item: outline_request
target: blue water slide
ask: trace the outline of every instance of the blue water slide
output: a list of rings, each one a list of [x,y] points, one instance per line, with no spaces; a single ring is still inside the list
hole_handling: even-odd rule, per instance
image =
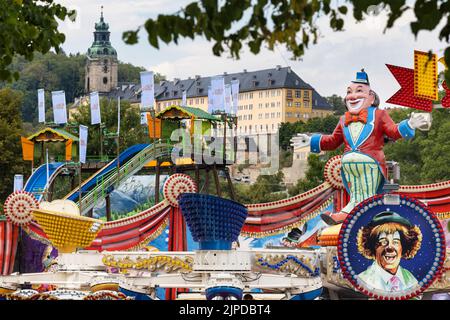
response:
[[[34,171],[27,181],[24,187],[24,190],[32,193],[36,197],[38,201],[42,201],[43,194],[48,186],[47,181],[47,175],[49,178],[50,183],[56,176],[66,163],[62,162],[48,163],[48,176],[47,173],[47,165],[43,164]]]
[[[81,189],[82,195],[87,193],[101,181],[102,177],[106,175],[117,168],[117,158],[116,158],[94,174],[81,184]],[[119,163],[122,167],[125,163],[145,148],[149,146],[149,144],[138,144],[130,147],[123,151],[119,156]],[[65,198],[73,201],[77,202],[79,198],[79,189],[78,187],[70,192]]]

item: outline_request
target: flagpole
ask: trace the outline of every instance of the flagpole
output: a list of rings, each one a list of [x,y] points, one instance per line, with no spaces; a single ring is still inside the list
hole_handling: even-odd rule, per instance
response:
[[[117,182],[119,185],[120,171],[120,161],[119,156],[120,148],[119,144],[120,140],[120,95],[118,98],[118,119],[117,138],[117,177]]]
[[[47,181],[46,179],[47,183],[46,181],[47,190],[49,187],[49,170],[48,153],[48,148],[46,148],[46,175]],[[48,196],[46,193],[46,197],[48,201]]]
[[[80,158],[79,165],[79,188],[78,186],[79,192],[79,210],[81,216],[82,214],[82,187],[81,189],[82,179],[81,175],[82,173],[82,165],[81,160]]]

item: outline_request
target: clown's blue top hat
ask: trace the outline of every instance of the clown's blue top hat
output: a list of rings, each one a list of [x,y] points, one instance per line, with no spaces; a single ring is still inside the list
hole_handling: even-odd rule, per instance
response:
[[[354,83],[360,83],[370,85],[368,75],[364,70],[365,69],[361,69],[361,71],[356,73],[356,80],[351,81]]]

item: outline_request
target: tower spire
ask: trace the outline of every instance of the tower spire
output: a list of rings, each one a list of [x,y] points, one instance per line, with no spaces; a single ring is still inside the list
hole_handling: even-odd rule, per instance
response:
[[[103,4],[101,7],[101,16],[100,20],[102,23],[104,19],[103,18]]]

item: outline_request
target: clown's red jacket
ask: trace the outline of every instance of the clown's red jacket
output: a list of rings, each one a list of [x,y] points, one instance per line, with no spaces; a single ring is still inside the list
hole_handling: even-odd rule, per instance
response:
[[[410,127],[407,122],[409,120],[404,120],[396,125],[386,110],[382,110],[371,105],[368,109],[367,121],[357,141],[353,141],[348,126],[345,126],[345,116],[341,117],[334,131],[331,135],[314,134],[311,139],[311,152],[317,153],[323,150],[333,150],[337,148],[343,143],[345,147],[344,154],[350,152],[359,152],[373,158],[379,165],[384,177],[387,177],[387,171],[385,157],[383,150],[384,144],[384,135],[393,140],[401,138],[409,139],[413,138],[415,134],[415,130]]]

